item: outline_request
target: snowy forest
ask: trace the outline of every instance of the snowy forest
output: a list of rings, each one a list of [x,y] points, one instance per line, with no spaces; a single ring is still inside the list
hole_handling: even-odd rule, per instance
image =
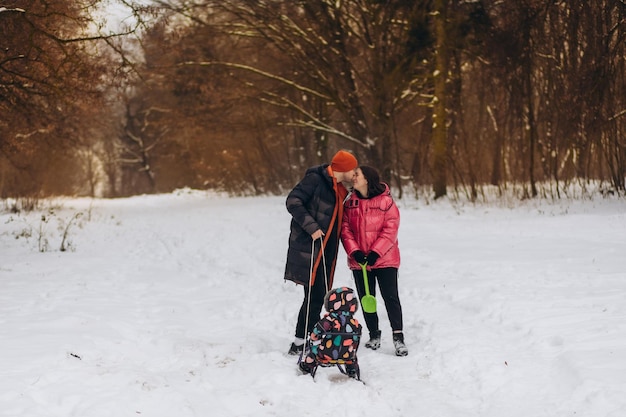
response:
[[[607,194],[624,195],[626,188],[626,3],[622,0],[571,1],[559,0],[425,0],[319,0],[315,1],[201,0],[142,1],[122,0],[0,0],[0,198],[20,198],[26,201],[53,196],[117,197],[166,192],[185,187],[213,190],[234,195],[279,195],[296,183],[305,167],[326,162],[338,148],[353,151],[361,162],[377,167],[400,198],[403,193],[434,198],[455,194],[474,200],[483,198],[486,189],[512,193],[519,198],[561,198],[573,184],[583,190],[591,183]]]
[[[303,416],[390,417],[626,417],[626,128],[626,0],[0,0],[0,417],[249,417]],[[375,167],[392,192],[402,218],[397,237],[402,259],[397,278],[408,356],[396,356],[386,299],[378,281],[377,294],[382,342],[379,349],[359,348],[360,382],[341,374],[337,367],[321,367],[314,378],[299,371],[297,356],[289,355],[304,288],[284,279],[292,218],[284,199],[310,166],[328,162],[340,148],[353,152],[360,164]],[[344,247],[336,255],[333,287],[357,285]],[[355,314],[368,335],[362,307]]]

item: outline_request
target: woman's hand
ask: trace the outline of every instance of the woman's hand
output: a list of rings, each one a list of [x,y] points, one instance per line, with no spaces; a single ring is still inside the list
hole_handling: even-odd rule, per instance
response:
[[[370,251],[367,256],[366,258],[368,263],[368,265],[373,266],[379,258],[380,256],[377,252],[371,251]]]
[[[353,251],[352,257],[360,264],[365,264],[367,261],[365,255],[362,251],[358,250],[354,252]]]

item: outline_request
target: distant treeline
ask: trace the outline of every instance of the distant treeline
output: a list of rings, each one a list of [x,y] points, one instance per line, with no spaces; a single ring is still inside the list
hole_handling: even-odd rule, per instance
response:
[[[291,188],[307,167],[328,161],[337,148],[353,150],[361,163],[377,167],[397,193],[418,191],[434,199],[455,191],[477,200],[485,190],[516,184],[519,198],[542,196],[557,198],[574,183],[600,182],[608,192],[623,195],[626,189],[626,2],[620,0],[572,1],[540,0],[482,0],[378,1],[374,0],[264,1],[253,0],[155,1],[149,6],[128,1],[73,1],[14,0],[0,8],[0,197],[66,195],[125,196],[169,191],[184,187],[219,190],[234,194],[282,194]],[[129,16],[119,28],[103,21],[113,7]]]

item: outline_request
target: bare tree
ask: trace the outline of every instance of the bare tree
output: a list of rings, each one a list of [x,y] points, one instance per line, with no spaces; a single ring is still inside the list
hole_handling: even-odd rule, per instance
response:
[[[433,134],[433,157],[434,179],[433,187],[435,199],[445,196],[447,192],[447,182],[446,175],[448,155],[447,154],[447,125],[448,121],[446,104],[448,96],[447,88],[448,72],[448,41],[446,32],[447,8],[447,0],[435,0],[434,9],[435,7],[435,27],[436,45],[435,52],[436,62],[434,76],[434,89]]]
[[[72,193],[81,187],[80,164],[73,152],[86,135],[86,123],[102,101],[101,79],[107,71],[106,63],[97,53],[96,42],[117,36],[117,34],[102,35],[97,33],[98,25],[93,15],[103,2],[97,1],[33,1],[17,0],[0,6],[0,112],[4,115],[0,124],[0,164],[4,173],[12,178],[11,182],[3,181],[2,195],[37,195],[49,193]]]
[[[259,86],[259,77],[265,78],[264,88],[258,90],[265,102],[274,105],[285,120],[282,124],[316,132],[311,138],[320,159],[327,160],[326,150],[329,138],[336,142],[333,148],[352,147],[363,161],[375,164],[389,176],[400,172],[396,121],[400,113],[410,111],[412,103],[419,98],[420,88],[415,73],[424,70],[420,59],[428,55],[408,48],[427,47],[411,41],[411,23],[424,21],[429,9],[418,3],[400,2],[327,1],[267,2],[226,0],[215,2],[157,1],[161,7],[187,17],[194,25],[214,28],[229,36],[231,44],[241,45],[252,42],[262,48],[273,60],[264,60],[258,54],[231,56],[229,60],[221,60],[217,57],[203,61],[186,62],[186,65],[221,66],[237,73],[242,83]],[[279,68],[272,64],[277,60],[285,65]]]

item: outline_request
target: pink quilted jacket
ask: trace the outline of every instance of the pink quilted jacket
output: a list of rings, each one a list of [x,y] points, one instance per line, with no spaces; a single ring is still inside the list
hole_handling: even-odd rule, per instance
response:
[[[380,257],[374,266],[375,269],[389,267],[400,268],[400,254],[397,237],[400,219],[399,211],[390,193],[389,187],[387,185],[384,193],[368,199],[359,198],[354,191],[350,198],[345,202],[341,232],[341,239],[345,250],[348,255],[348,265],[350,269],[355,270],[361,269],[359,265],[352,256],[353,252],[360,250],[366,255],[371,251],[378,253]],[[372,269],[368,264],[367,270]]]

